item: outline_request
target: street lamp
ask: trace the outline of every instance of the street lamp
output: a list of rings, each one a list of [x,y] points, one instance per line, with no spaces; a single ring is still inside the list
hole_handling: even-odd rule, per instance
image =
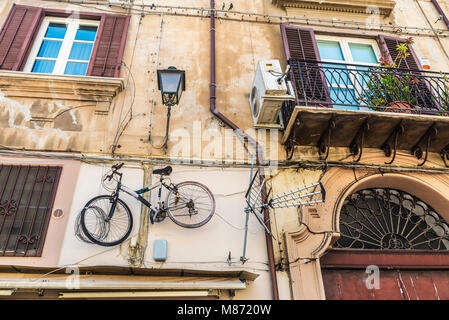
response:
[[[171,111],[171,107],[175,105],[179,104],[180,99],[183,91],[185,91],[185,71],[179,70],[172,66],[167,69],[163,70],[157,70],[158,88],[161,92],[162,96],[162,103],[168,107],[167,117],[166,134],[163,146],[164,150],[168,149],[167,148],[169,126]]]

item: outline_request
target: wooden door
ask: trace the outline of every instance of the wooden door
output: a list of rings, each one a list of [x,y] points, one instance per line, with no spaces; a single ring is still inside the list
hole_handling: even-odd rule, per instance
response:
[[[336,249],[331,251],[322,258],[322,273],[326,299],[331,300],[449,300],[449,253],[417,252],[411,253],[403,252],[399,253],[389,252],[389,253],[371,250],[367,252],[362,252],[340,249]],[[374,272],[378,272],[378,282],[373,281]]]
[[[374,188],[357,191],[346,198],[340,213],[340,228],[341,236],[331,249],[321,258],[322,273],[326,299],[369,299],[392,300],[405,299],[428,300],[449,299],[449,225],[433,208],[415,196],[397,189],[381,188]]]

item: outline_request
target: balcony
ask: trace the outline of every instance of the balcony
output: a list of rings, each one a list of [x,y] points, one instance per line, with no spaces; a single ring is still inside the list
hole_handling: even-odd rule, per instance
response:
[[[389,163],[393,162],[397,150],[409,150],[411,154],[422,160],[419,165],[425,165],[428,152],[439,152],[444,161],[449,160],[449,74],[436,72],[328,62],[297,60],[289,60],[291,68],[289,77],[296,92],[296,101],[283,103],[282,113],[286,129],[282,140],[290,153],[294,146],[317,146],[322,159],[327,159],[330,147],[348,147],[359,162],[364,147],[382,149],[387,157],[393,157]]]

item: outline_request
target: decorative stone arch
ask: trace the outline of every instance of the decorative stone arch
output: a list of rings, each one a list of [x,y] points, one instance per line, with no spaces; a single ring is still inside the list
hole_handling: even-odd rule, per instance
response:
[[[340,214],[344,201],[349,195],[361,190],[371,188],[388,188],[397,189],[408,193],[414,195],[437,211],[445,221],[449,221],[449,211],[446,209],[449,208],[449,178],[435,180],[428,177],[423,177],[422,173],[418,178],[414,175],[390,173],[384,174],[374,174],[355,182],[350,186],[348,186],[347,190],[341,194],[338,201],[334,207],[332,222],[332,230],[338,233],[340,232],[339,228]],[[444,180],[447,180],[446,185]],[[440,183],[436,185],[439,180]]]
[[[323,255],[339,237],[340,230],[339,226],[340,212],[345,199],[350,195],[360,190],[370,188],[389,188],[401,190],[416,196],[439,213],[444,220],[449,222],[449,175],[434,173],[410,172],[382,173],[375,169],[354,169],[342,168],[331,168],[326,172],[321,180],[326,190],[326,202],[308,208],[302,209],[300,213],[302,224],[298,231],[285,234],[288,258],[292,283],[292,299],[325,299],[324,289],[321,271],[320,259]],[[416,165],[407,157],[398,157],[401,163],[408,166]],[[380,158],[373,162],[385,162],[384,158]]]

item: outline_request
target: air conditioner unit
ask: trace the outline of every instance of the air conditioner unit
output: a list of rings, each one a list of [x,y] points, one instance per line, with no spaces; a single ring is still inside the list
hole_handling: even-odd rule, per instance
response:
[[[278,60],[262,60],[264,61],[259,61],[256,72],[250,96],[250,103],[254,126],[257,128],[273,128],[282,129],[283,125],[280,113],[283,101],[296,100],[290,83],[283,80],[279,83],[279,80],[283,74],[280,64]]]

